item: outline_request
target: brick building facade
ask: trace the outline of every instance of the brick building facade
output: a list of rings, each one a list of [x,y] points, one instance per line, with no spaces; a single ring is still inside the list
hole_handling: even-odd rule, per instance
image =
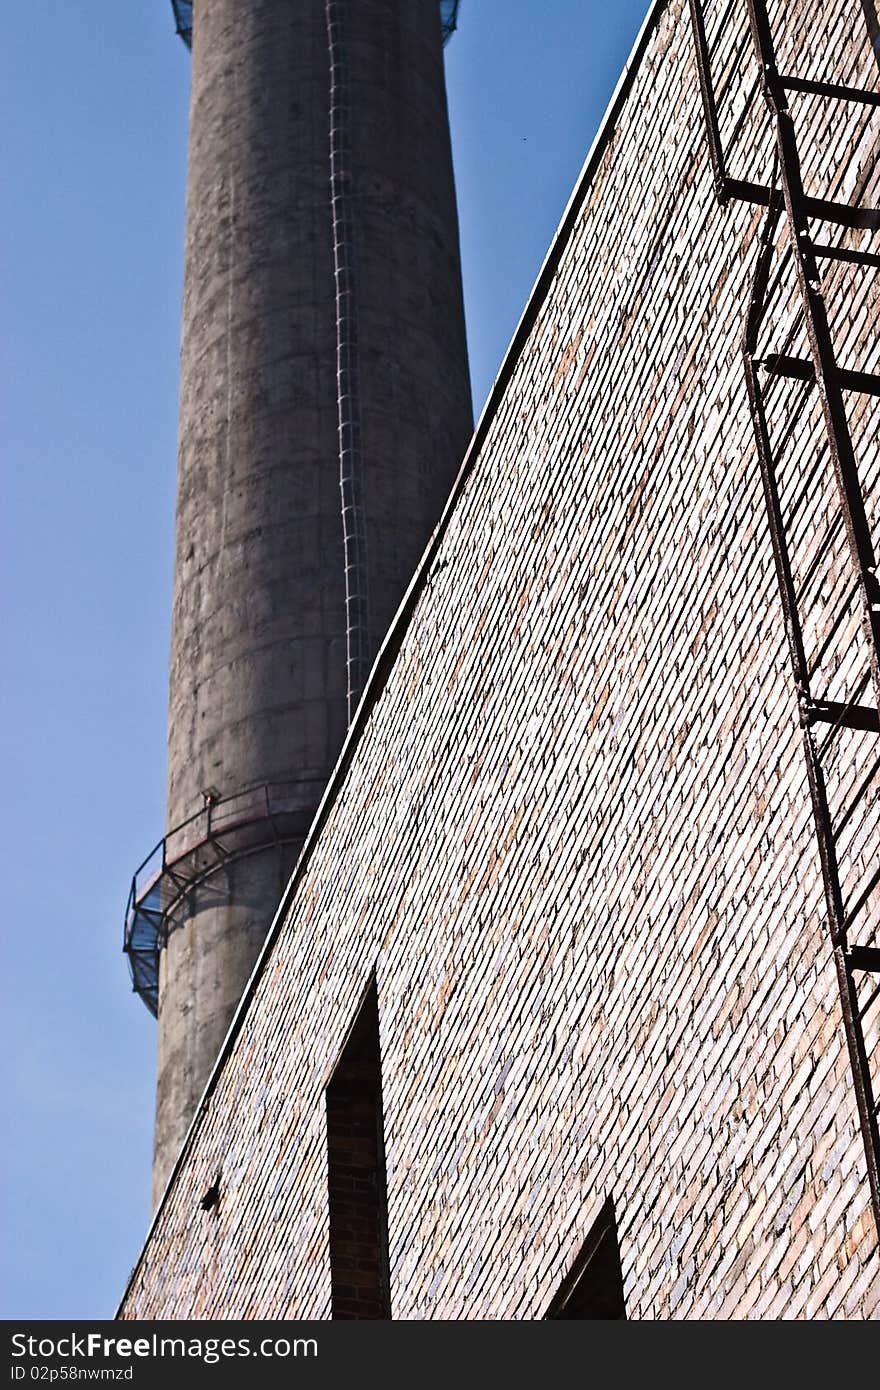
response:
[[[393,1318],[529,1319],[563,1315],[574,1275],[601,1248],[629,1318],[876,1316],[880,1307],[880,1258],[826,917],[817,845],[740,347],[766,209],[715,198],[687,4],[671,0],[654,6],[544,266],[438,528],[395,623],[122,1302],[121,1317],[298,1317],[356,1316],[359,1276],[383,1275]],[[815,384],[781,375],[767,395],[798,589],[814,595],[804,633],[812,669],[827,698],[848,699],[866,664]],[[878,108],[804,90],[791,99],[809,197],[865,208],[880,203]],[[704,7],[722,134],[733,177],[769,188],[774,178],[772,126],[759,92],[744,2]],[[844,882],[866,944],[878,944],[876,734],[843,727],[829,759],[828,791]],[[877,91],[871,6],[848,0],[818,5],[770,5],[781,68],[809,78]],[[828,222],[823,239],[853,256],[829,258],[822,281],[839,362],[852,371],[877,372],[879,271],[858,257],[877,252],[875,231]],[[809,355],[783,218],[763,332],[795,359]],[[867,388],[846,397],[869,515],[876,529],[880,408]],[[376,1213],[372,1236],[345,1243],[346,1196]],[[867,1051],[877,1051],[878,1004],[863,1020]]]

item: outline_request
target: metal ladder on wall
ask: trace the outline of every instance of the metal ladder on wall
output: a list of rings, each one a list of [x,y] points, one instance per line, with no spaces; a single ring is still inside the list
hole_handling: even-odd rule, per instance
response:
[[[880,376],[844,370],[837,365],[819,268],[825,261],[847,261],[877,271],[880,254],[814,240],[811,222],[848,229],[880,229],[879,212],[807,196],[788,93],[808,93],[838,101],[880,106],[880,93],[780,73],[766,0],[745,0],[751,38],[760,71],[754,87],[761,92],[774,130],[774,172],[768,186],[728,177],[701,0],[689,0],[708,144],[716,195],[723,206],[732,198],[767,207],[742,341],[748,395],[791,665],[798,697],[803,746],[827,908],[827,918],[875,1221],[880,1236],[880,1136],[877,1104],[863,1022],[880,997],[880,948],[857,940],[868,904],[880,881],[878,865],[852,895],[841,872],[838,845],[842,816],[835,823],[830,810],[826,771],[844,729],[874,741],[872,773],[880,767],[880,579],[844,397],[850,391],[880,395]],[[765,391],[788,380],[818,392],[839,520],[843,525],[853,576],[868,668],[844,701],[827,699],[813,691],[819,660],[809,662],[804,632],[811,613],[805,610],[807,584],[797,584],[790,549],[792,518],[786,521],[779,476],[780,431],[771,429]],[[781,351],[759,356],[759,340],[765,320],[782,214],[788,227],[784,257],[793,265],[801,314]],[[796,328],[806,328],[807,357],[787,353]],[[748,99],[729,140],[735,140],[748,116]],[[727,6],[721,21],[725,25],[736,7],[735,0]],[[859,796],[845,818],[858,813]],[[864,702],[873,688],[876,707]]]

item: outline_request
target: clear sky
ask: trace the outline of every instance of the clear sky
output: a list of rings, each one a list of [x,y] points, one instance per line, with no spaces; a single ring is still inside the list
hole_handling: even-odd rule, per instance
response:
[[[189,56],[173,31],[170,0],[132,0],[110,6],[90,0],[50,0],[42,5],[7,4],[0,19],[0,127],[4,132],[3,216],[0,220],[0,416],[0,587],[5,658],[0,685],[3,792],[2,1070],[4,1129],[0,1183],[0,1318],[111,1317],[147,1228],[156,1025],[131,990],[120,944],[129,877],[163,829],[167,668],[172,567],[178,350]],[[446,51],[475,409],[484,401],[648,4],[641,0],[462,0],[459,29]]]

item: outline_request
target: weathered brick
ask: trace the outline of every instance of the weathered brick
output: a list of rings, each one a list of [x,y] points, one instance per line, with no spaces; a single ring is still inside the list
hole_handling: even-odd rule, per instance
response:
[[[330,1316],[325,1087],[372,971],[378,984],[393,1316],[541,1318],[607,1195],[614,1199],[629,1317],[875,1317],[880,1309],[876,1243],[826,923],[821,874],[739,348],[763,211],[714,201],[686,5],[672,0],[660,11],[628,91],[584,178],[502,386],[467,465],[366,720],[349,751],[322,824],[288,891],[282,925],[126,1294],[123,1316]],[[806,637],[819,689],[838,699],[859,680],[865,660],[815,391],[779,382],[766,394],[773,432],[792,430],[779,469],[796,578],[811,598]],[[850,105],[800,93],[792,98],[808,193],[878,203],[878,129]],[[784,71],[876,87],[876,70],[860,5],[851,0],[816,6],[771,4]],[[735,176],[768,182],[773,160],[762,101],[745,102],[756,72],[740,4],[720,32],[720,5],[707,5],[724,140],[745,110],[729,159]],[[847,894],[856,895],[878,859],[877,781],[869,737],[841,733],[830,759],[828,782]],[[828,261],[822,280],[840,361],[876,371],[880,298],[876,278]],[[791,268],[782,260],[765,333],[782,351],[807,354]],[[878,405],[855,395],[847,402],[868,498],[880,493]],[[197,1203],[221,1169],[222,1201],[210,1216]],[[825,230],[852,249],[866,234]],[[863,916],[876,931],[876,892]]]

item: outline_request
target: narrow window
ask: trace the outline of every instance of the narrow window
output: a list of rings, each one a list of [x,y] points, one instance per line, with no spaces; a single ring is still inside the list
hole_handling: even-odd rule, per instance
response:
[[[602,1208],[571,1269],[561,1285],[545,1316],[549,1319],[588,1319],[621,1320],[626,1318],[619,1248],[613,1204],[609,1198]]]
[[[388,1262],[387,1213],[377,988],[373,979],[326,1090],[332,1319],[390,1319],[390,1292]]]

